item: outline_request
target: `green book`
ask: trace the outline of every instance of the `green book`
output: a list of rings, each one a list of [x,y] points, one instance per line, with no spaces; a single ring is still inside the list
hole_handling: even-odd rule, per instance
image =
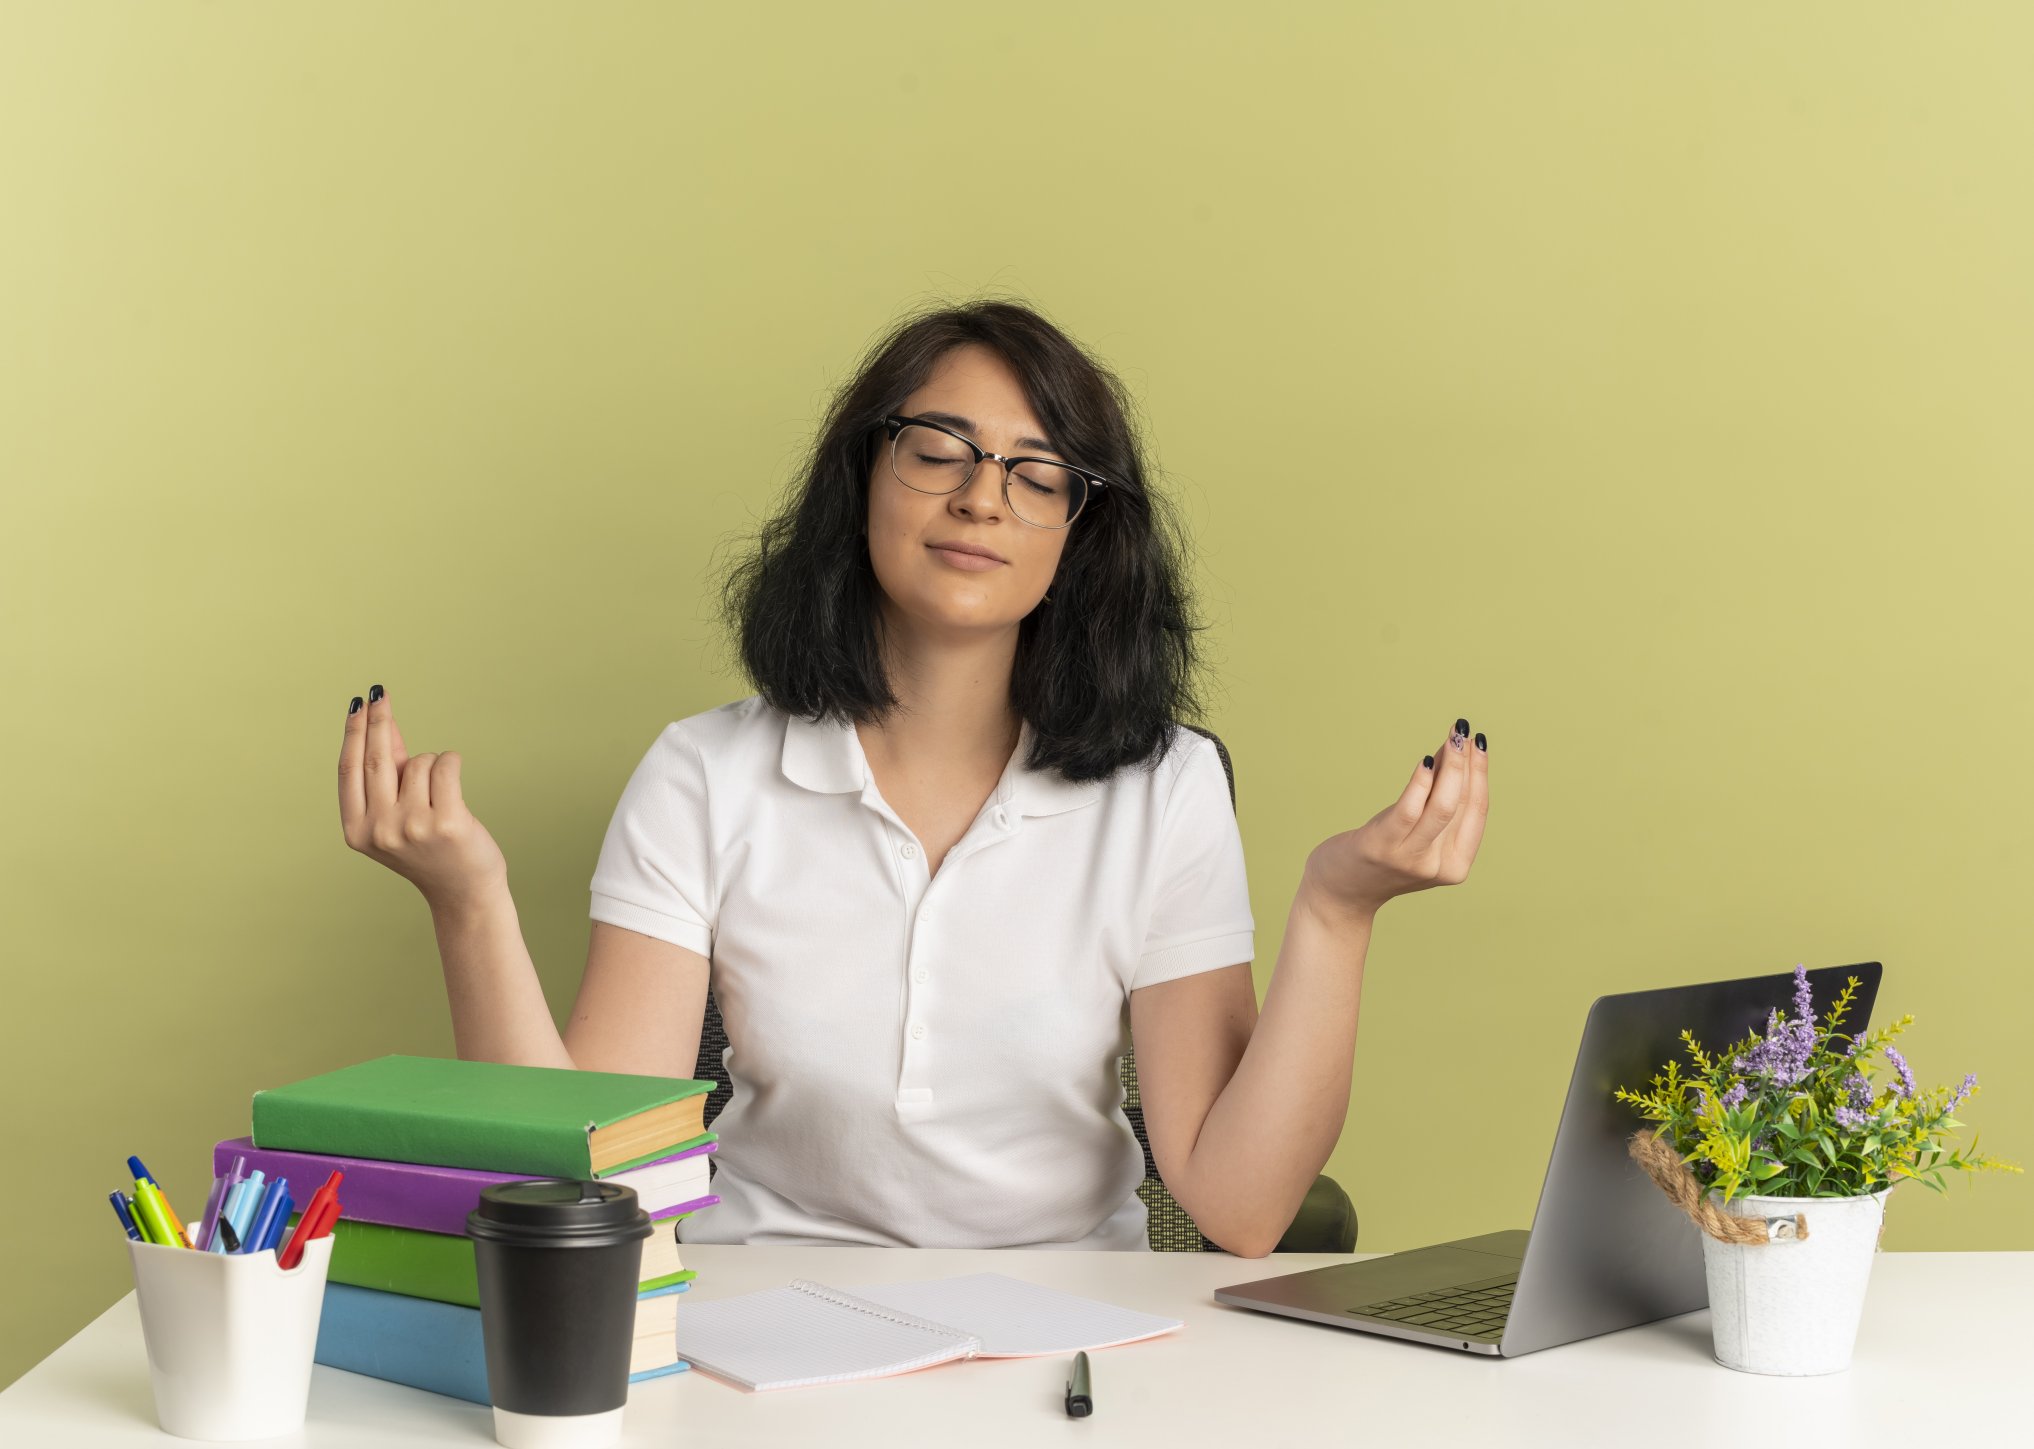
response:
[[[334,1226],[328,1281],[471,1307],[480,1306],[472,1238],[356,1221],[341,1217]],[[697,1274],[681,1266],[674,1218],[656,1223],[657,1232],[643,1242],[640,1293],[689,1281]]]
[[[252,1096],[252,1139],[257,1147],[549,1177],[596,1178],[667,1156],[705,1140],[704,1106],[714,1082],[390,1054]]]

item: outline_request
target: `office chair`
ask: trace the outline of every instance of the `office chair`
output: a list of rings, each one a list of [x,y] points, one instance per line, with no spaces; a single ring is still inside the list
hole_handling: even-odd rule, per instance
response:
[[[1136,1192],[1147,1208],[1149,1245],[1156,1251],[1221,1251],[1200,1230],[1163,1184],[1156,1167],[1145,1124],[1132,1046],[1119,1061],[1119,1076],[1126,1094],[1123,1110],[1144,1155],[1145,1175]],[[1320,1175],[1274,1251],[1286,1252],[1353,1253],[1358,1227],[1356,1212],[1346,1192],[1331,1178]],[[725,1078],[722,1055],[729,1044],[719,1010],[709,985],[694,1078],[718,1083],[706,1099],[705,1122],[709,1127],[731,1098],[732,1086]],[[1236,801],[1233,768],[1226,746],[1209,730],[1186,726],[1214,742],[1228,783],[1232,809]],[[718,1170],[709,1156],[710,1170]]]

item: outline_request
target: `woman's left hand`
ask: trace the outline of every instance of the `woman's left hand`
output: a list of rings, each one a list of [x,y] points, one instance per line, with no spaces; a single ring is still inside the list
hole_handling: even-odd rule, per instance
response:
[[[1392,897],[1465,881],[1480,844],[1488,812],[1488,757],[1483,744],[1470,743],[1466,718],[1427,762],[1422,760],[1398,800],[1360,827],[1330,837],[1310,852],[1302,884],[1328,906],[1371,915]]]

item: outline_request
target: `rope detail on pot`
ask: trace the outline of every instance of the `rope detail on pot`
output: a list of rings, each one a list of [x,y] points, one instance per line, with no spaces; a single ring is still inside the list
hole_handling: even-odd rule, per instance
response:
[[[1781,1238],[1806,1239],[1809,1231],[1803,1214],[1790,1218],[1737,1217],[1725,1212],[1708,1194],[1673,1147],[1648,1128],[1633,1135],[1628,1142],[1629,1155],[1645,1171],[1673,1203],[1704,1232],[1719,1241],[1736,1244],[1761,1244]]]

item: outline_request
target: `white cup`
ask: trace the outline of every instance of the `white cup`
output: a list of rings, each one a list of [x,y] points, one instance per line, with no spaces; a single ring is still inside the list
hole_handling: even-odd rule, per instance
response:
[[[221,1254],[128,1240],[159,1425],[168,1434],[197,1440],[238,1441],[278,1437],[298,1432],[304,1422],[320,1313],[334,1239],[329,1235],[308,1242],[295,1269],[280,1270],[275,1249],[252,1254]]]

